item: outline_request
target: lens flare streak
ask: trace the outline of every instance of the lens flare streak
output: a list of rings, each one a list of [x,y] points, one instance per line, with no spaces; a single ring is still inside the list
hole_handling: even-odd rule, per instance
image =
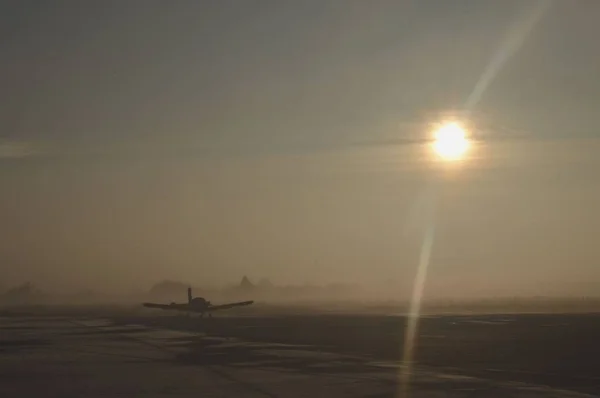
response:
[[[520,17],[507,33],[506,37],[492,56],[490,61],[480,77],[465,103],[465,107],[469,112],[479,103],[484,93],[494,80],[511,57],[514,56],[523,45],[525,41],[548,10],[552,3],[552,0],[538,0],[528,12]]]
[[[410,378],[413,365],[413,356],[417,342],[418,327],[421,311],[422,300],[433,248],[435,236],[435,219],[434,221],[435,209],[434,197],[433,192],[428,203],[427,229],[421,247],[416,275],[414,280],[409,312],[407,322],[403,351],[403,357],[400,378],[402,397],[408,397],[410,386]]]

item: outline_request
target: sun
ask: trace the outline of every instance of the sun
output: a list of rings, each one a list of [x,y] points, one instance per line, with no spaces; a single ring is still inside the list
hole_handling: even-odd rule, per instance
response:
[[[433,149],[438,156],[444,160],[451,161],[462,159],[469,148],[470,145],[466,130],[459,124],[455,122],[449,122],[441,125],[434,133],[435,140],[433,144]]]

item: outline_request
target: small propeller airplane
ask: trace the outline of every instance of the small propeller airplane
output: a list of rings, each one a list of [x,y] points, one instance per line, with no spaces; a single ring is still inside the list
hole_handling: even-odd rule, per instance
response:
[[[214,305],[209,301],[201,297],[197,297],[193,298],[191,286],[187,291],[188,295],[188,303],[175,303],[173,302],[169,304],[147,303],[143,303],[143,306],[149,308],[154,308],[166,310],[172,310],[186,312],[189,314],[190,312],[199,313],[202,318],[206,312],[210,318],[212,316],[212,312],[215,311],[228,309],[236,307],[251,305],[255,301],[249,301],[237,302],[219,305]]]

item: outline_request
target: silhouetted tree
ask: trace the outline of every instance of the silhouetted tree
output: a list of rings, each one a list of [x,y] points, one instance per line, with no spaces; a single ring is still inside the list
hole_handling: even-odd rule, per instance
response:
[[[253,285],[247,277],[248,276],[243,276],[243,277],[240,283],[239,287],[244,290],[251,290],[255,288],[254,283]]]

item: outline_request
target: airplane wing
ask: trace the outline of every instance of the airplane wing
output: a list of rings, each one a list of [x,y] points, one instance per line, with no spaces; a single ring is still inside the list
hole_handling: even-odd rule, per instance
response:
[[[167,304],[147,303],[143,303],[143,306],[149,308],[153,308],[167,310],[176,310],[183,311],[188,310],[188,305],[186,304]]]
[[[245,306],[250,305],[254,303],[254,301],[245,301],[243,302],[238,302],[225,304],[221,305],[217,305],[209,307],[206,311],[208,312],[220,310],[228,309],[241,306]]]

